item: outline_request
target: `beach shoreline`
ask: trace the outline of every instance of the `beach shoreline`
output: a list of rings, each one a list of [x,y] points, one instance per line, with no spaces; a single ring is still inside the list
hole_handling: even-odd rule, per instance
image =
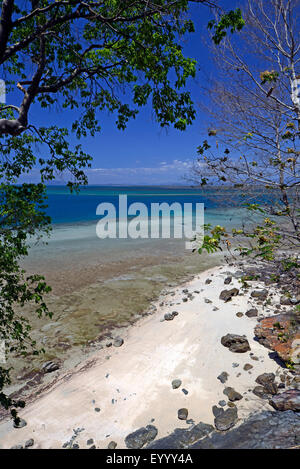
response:
[[[267,370],[277,375],[282,372],[282,367],[269,357],[269,351],[254,339],[254,328],[259,318],[271,316],[279,299],[274,289],[269,289],[273,296],[271,304],[267,306],[259,306],[258,318],[245,316],[245,311],[255,305],[249,293],[242,293],[237,266],[222,265],[202,272],[184,284],[168,289],[155,304],[156,310],[151,311],[133,325],[121,331],[122,346],[114,346],[115,335],[108,345],[97,351],[75,367],[73,371],[58,373],[54,379],[49,373],[49,384],[33,398],[29,398],[29,402],[20,415],[28,423],[24,428],[14,429],[11,421],[6,420],[0,423],[0,447],[9,448],[31,438],[35,441],[35,448],[60,448],[73,437],[73,429],[82,429],[73,440],[83,449],[89,439],[93,439],[97,448],[105,448],[112,439],[119,448],[126,448],[125,439],[127,435],[141,427],[152,425],[157,429],[157,438],[165,437],[176,428],[185,428],[200,421],[210,424],[214,423],[213,406],[218,406],[219,401],[229,401],[223,392],[225,387],[234,388],[241,396],[236,404],[240,424],[254,412],[273,409],[268,403],[252,393],[256,377]],[[234,354],[221,344],[221,338],[229,333],[248,337],[251,352]],[[225,287],[224,281],[227,276],[232,276],[229,287],[239,289],[239,294],[226,303],[218,297]],[[178,409],[188,409],[188,417],[184,420],[178,419]],[[223,373],[229,374],[225,385],[218,378]],[[177,389],[173,389],[172,382],[175,378],[182,382]],[[174,310],[178,313],[171,320],[163,319]],[[259,287],[259,281],[252,284]]]

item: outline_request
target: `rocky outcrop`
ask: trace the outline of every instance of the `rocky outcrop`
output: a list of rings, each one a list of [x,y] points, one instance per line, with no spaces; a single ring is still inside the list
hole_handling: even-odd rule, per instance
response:
[[[250,449],[283,449],[294,448],[300,444],[300,414],[291,411],[277,412],[266,411],[252,416],[236,428],[225,432],[221,432],[215,431],[211,425],[207,425],[201,422],[194,426],[187,429],[177,429],[167,437],[157,440],[145,448],[150,449]]]
[[[300,412],[300,391],[296,389],[291,389],[287,391],[276,395],[269,401],[270,405],[276,409],[277,410],[282,411],[291,410],[296,412]]]
[[[300,363],[300,333],[299,328],[295,327],[293,315],[285,314],[279,314],[281,315],[272,316],[264,319],[259,322],[255,328],[254,332],[256,337],[259,342],[270,350],[274,350],[281,359],[286,362]]]
[[[191,427],[187,429],[183,429],[179,428],[175,429],[170,435],[159,440],[155,441],[146,447],[146,449],[183,449],[191,447],[194,443],[201,439],[205,437],[209,434],[214,431],[214,426],[210,425],[200,422],[200,423]]]
[[[211,433],[211,435],[199,441],[190,447],[192,449],[280,449],[286,449],[298,446],[300,443],[300,415],[291,411],[281,412],[265,412],[255,415],[242,424],[237,428],[223,434],[216,432]]]

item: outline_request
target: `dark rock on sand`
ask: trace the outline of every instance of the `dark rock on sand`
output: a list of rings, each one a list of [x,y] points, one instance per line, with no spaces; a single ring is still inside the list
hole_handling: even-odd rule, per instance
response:
[[[248,371],[254,367],[250,364],[246,363],[243,368],[245,371]]]
[[[226,347],[232,352],[238,353],[242,353],[246,352],[250,350],[250,346],[248,341],[246,337],[234,334],[226,334],[228,335],[222,337],[221,340],[221,344]]]
[[[115,441],[111,441],[108,445],[108,449],[112,450],[116,448],[117,447],[117,443]]]
[[[89,446],[93,444],[94,444],[94,440],[92,439],[88,439],[90,440],[87,440],[86,444]]]
[[[258,315],[258,310],[256,308],[252,308],[248,310],[245,314],[246,316],[250,318],[253,317],[257,317]]]
[[[279,394],[278,394],[272,398],[269,402],[269,404],[277,410],[282,411],[291,410],[295,412],[299,412],[300,410],[300,391],[296,389],[292,389]]]
[[[275,377],[274,373],[263,373],[256,378],[256,382],[262,386],[263,386],[267,393],[274,395],[278,393],[278,387],[274,381],[275,381]]]
[[[266,290],[255,290],[251,292],[251,297],[254,298],[261,300],[266,300],[266,299],[268,295],[268,291]]]
[[[156,427],[152,425],[148,425],[145,427],[143,427],[130,434],[126,436],[125,441],[127,448],[132,449],[137,449],[142,448],[145,444],[149,443],[156,438],[158,431]]]
[[[172,382],[172,388],[175,389],[179,388],[181,386],[182,382],[180,379],[174,379]]]
[[[252,392],[258,397],[262,399],[268,399],[270,398],[270,394],[266,391],[265,387],[261,386],[255,386]]]
[[[213,281],[211,279],[206,279],[205,284],[209,284]]]
[[[223,290],[220,294],[219,299],[225,300],[223,301],[226,302],[227,302],[231,300],[233,296],[237,296],[239,292],[239,289],[235,288],[233,288],[229,290]]]
[[[17,418],[17,420],[13,422],[13,427],[16,428],[22,428],[26,426],[27,424],[27,423],[24,419],[20,418]]]
[[[188,416],[188,409],[184,408],[182,408],[178,410],[178,419],[182,420],[186,420]]]
[[[114,340],[113,344],[114,346],[115,347],[119,347],[123,345],[124,344],[124,340],[122,338],[118,337]]]
[[[227,372],[223,371],[225,372],[223,372],[217,377],[218,381],[219,379],[222,384],[223,384],[227,381],[228,377],[229,376]]]
[[[200,422],[200,423],[189,428],[185,429],[175,429],[174,432],[169,435],[150,444],[146,449],[183,449],[188,448],[196,442],[209,434],[214,431],[214,426],[210,425]]]
[[[241,394],[234,390],[234,388],[230,387],[228,387],[224,389],[223,394],[225,394],[228,398],[229,400],[233,402],[239,400],[240,400],[244,397]]]
[[[24,446],[26,447],[24,448],[28,448],[33,446],[34,445],[34,441],[32,438],[26,441]]]
[[[229,276],[225,278],[224,283],[225,284],[227,285],[231,283],[232,282],[232,278],[233,277]]]
[[[226,431],[233,427],[236,423],[238,419],[237,409],[236,407],[232,407],[227,409],[221,414],[216,417],[214,421],[215,426],[217,430],[222,431]]]

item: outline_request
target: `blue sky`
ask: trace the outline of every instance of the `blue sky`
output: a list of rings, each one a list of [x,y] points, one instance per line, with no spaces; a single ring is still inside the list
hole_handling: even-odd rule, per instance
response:
[[[207,136],[207,129],[209,125],[208,117],[201,112],[198,104],[201,99],[201,86],[214,71],[213,62],[207,44],[209,40],[207,24],[213,15],[209,8],[199,5],[191,6],[190,14],[196,25],[196,32],[186,37],[183,44],[183,48],[186,55],[195,58],[198,62],[198,71],[195,79],[189,80],[187,88],[191,91],[197,110],[197,116],[193,124],[184,132],[172,129],[165,130],[160,128],[153,118],[150,104],[143,108],[135,120],[130,121],[125,131],[118,130],[115,125],[115,116],[104,113],[100,116],[102,131],[93,138],[89,137],[82,141],[84,150],[93,156],[92,168],[87,173],[90,184],[165,184],[186,183],[184,177],[189,171],[189,167],[192,161],[196,156],[196,148]],[[72,113],[44,112],[35,106],[31,109],[30,116],[31,122],[41,125],[49,123],[65,126],[68,119],[72,120]],[[38,181],[38,171],[36,170],[22,178],[22,182]],[[224,0],[220,3],[225,10],[235,9],[237,5],[235,1]],[[62,176],[56,180],[61,183],[65,182],[67,178]]]

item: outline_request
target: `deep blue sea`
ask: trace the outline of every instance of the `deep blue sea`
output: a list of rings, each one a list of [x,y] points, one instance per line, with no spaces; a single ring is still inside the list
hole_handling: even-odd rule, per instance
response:
[[[47,186],[47,195],[48,213],[51,217],[53,224],[68,223],[66,224],[74,223],[91,222],[100,218],[96,214],[96,209],[99,204],[104,202],[111,203],[116,207],[118,217],[118,196],[122,194],[127,194],[128,206],[135,202],[141,202],[145,204],[150,212],[151,203],[161,203],[165,202],[169,204],[176,202],[181,204],[188,203],[192,203],[194,208],[196,203],[204,203],[206,209],[216,209],[220,204],[214,200],[211,191],[209,197],[205,197],[199,190],[190,188],[172,187],[126,186],[90,186],[82,187],[78,193],[70,193],[70,190],[64,186]]]

